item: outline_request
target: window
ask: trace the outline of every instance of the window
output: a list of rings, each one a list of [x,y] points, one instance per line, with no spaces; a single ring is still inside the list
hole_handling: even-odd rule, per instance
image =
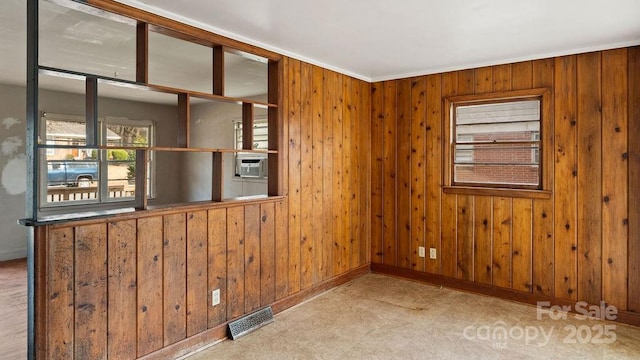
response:
[[[86,148],[86,131],[85,120],[79,116],[44,114],[42,121],[46,144],[56,146],[56,148],[47,148],[44,157],[45,161],[42,185],[44,197],[41,201],[41,206],[67,205],[73,203],[90,203],[112,201],[131,201],[135,195],[136,152],[130,147],[146,147],[153,146],[154,126],[151,121],[137,121],[121,118],[99,118],[99,145],[104,147],[100,149]],[[152,183],[153,153],[149,155],[147,185],[149,196]]]
[[[449,110],[448,122],[448,135],[447,164],[445,184],[450,187],[510,189],[521,190],[544,190],[545,186],[542,152],[543,145],[542,136],[544,128],[543,104],[546,89],[535,89],[528,91],[519,91],[506,93],[463,96],[446,99]]]
[[[261,119],[254,119],[253,141],[254,141],[252,148],[259,150],[268,150],[268,123],[266,117]],[[235,149],[243,149],[243,140],[242,121],[236,121],[234,129],[235,129]]]

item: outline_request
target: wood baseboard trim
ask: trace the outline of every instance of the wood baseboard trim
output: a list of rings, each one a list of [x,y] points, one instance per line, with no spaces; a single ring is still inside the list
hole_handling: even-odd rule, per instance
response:
[[[448,277],[406,269],[396,267],[382,264],[371,263],[371,272],[381,274],[437,285],[468,292],[473,293],[491,296],[517,302],[536,305],[541,301],[549,302],[550,305],[567,306],[575,313],[575,301],[521,292],[514,290],[496,287]],[[613,321],[640,327],[640,313],[622,310],[618,310],[617,318]]]
[[[158,350],[154,352],[139,358],[142,360],[156,360],[180,357],[216,342],[227,338],[227,329],[228,321],[215,327]],[[325,281],[311,288],[302,290],[296,293],[278,300],[271,304],[273,310],[276,314],[292,307],[320,294],[370,272],[371,272],[371,267],[367,264]]]

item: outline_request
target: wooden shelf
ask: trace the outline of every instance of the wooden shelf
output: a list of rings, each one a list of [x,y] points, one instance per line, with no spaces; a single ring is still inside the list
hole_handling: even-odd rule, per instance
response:
[[[82,80],[89,78],[94,78],[100,80],[100,82],[112,85],[119,86],[146,91],[153,91],[178,95],[183,94],[187,94],[192,97],[197,98],[223,102],[240,104],[247,103],[262,107],[273,108],[277,108],[278,104],[257,101],[243,98],[230,97],[195,91],[188,90],[166,86],[138,82],[129,80],[91,74],[76,71],[44,66],[39,66],[39,73],[44,75]]]
[[[245,153],[268,154],[277,154],[278,150],[267,150],[253,149],[249,150],[243,149],[208,148],[195,148],[173,147],[145,147],[123,146],[104,146],[68,145],[39,144],[37,149],[86,149],[109,150],[143,150],[147,151],[186,152],[222,153]]]

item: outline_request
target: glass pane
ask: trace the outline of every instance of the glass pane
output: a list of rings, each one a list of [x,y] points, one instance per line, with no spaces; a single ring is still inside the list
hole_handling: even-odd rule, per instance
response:
[[[149,83],[200,92],[211,93],[213,89],[213,52],[212,48],[167,36],[154,32],[149,32]]]
[[[535,121],[540,120],[540,100],[535,99],[530,100],[512,101],[508,102],[458,106],[456,109],[456,125],[479,124],[490,124],[501,123],[522,122]]]
[[[463,183],[490,184],[505,184],[539,186],[539,144],[518,145],[514,144],[488,145],[479,145],[456,145],[455,152],[454,178],[456,182]]]
[[[225,95],[231,97],[250,98],[257,101],[267,102],[268,74],[268,59],[242,52],[234,52],[236,53],[225,52]]]
[[[480,165],[460,164],[456,164],[454,170],[456,183],[485,184],[519,185],[522,186],[539,186],[539,165],[500,165],[486,164]]]
[[[462,125],[456,127],[456,142],[460,143],[467,142],[489,142],[528,141],[532,140],[533,133],[539,133],[540,129],[540,121],[533,122],[520,122],[504,124],[492,124]]]
[[[136,58],[136,31],[135,22],[127,18],[95,9],[78,3],[73,3],[73,9],[55,4],[48,1],[39,1],[39,64],[46,66],[76,71],[103,76],[112,77],[130,80],[135,80]]]

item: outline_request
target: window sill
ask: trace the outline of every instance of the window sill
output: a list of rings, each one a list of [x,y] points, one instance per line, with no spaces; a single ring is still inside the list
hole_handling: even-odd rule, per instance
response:
[[[443,186],[443,192],[447,194],[477,195],[482,196],[491,196],[510,197],[519,198],[542,199],[550,199],[552,195],[552,191],[542,190],[514,189],[506,188],[495,188],[468,186]]]

